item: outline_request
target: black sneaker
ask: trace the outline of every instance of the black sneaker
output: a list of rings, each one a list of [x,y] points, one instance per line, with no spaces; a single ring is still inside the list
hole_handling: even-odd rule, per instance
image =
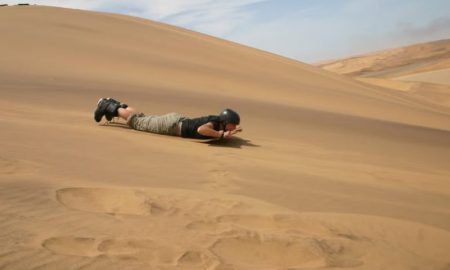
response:
[[[96,122],[100,122],[103,116],[105,116],[107,120],[107,121],[111,121],[113,117],[118,117],[117,112],[119,108],[125,108],[129,107],[125,104],[122,104],[118,101],[111,98],[100,98],[97,104],[97,107],[94,113],[94,118]]]

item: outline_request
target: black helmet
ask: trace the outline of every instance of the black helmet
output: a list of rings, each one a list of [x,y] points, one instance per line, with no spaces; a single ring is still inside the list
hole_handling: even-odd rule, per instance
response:
[[[221,112],[219,116],[221,121],[225,122],[225,124],[229,124],[228,123],[232,124],[239,125],[240,121],[240,117],[238,113],[228,108]]]

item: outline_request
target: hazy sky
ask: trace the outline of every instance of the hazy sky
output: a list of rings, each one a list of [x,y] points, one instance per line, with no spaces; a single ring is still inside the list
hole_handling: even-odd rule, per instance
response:
[[[65,0],[25,1],[29,3],[119,13],[142,17],[178,26],[233,41],[309,63],[348,56],[383,49],[432,40],[450,38],[450,0],[98,0]],[[0,3],[16,4],[19,2],[0,0]]]

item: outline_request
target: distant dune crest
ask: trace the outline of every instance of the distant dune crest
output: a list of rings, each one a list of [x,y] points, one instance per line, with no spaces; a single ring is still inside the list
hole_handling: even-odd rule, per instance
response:
[[[326,70],[332,71],[341,74],[347,74],[352,76],[367,77],[391,77],[428,71],[439,69],[450,68],[450,39],[424,43],[377,52],[319,64],[318,66]]]
[[[351,77],[368,84],[396,90],[405,91],[411,96],[442,106],[450,107],[450,39],[424,43],[367,54],[344,59],[331,61],[318,64],[318,66],[326,70]]]

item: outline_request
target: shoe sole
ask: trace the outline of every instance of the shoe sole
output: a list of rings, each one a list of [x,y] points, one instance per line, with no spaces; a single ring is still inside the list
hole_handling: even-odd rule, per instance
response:
[[[100,122],[102,119],[104,115],[102,115],[98,120],[97,117],[97,113],[100,102],[108,98],[100,98],[97,103],[97,107],[95,111],[94,112],[94,119],[96,122]]]
[[[97,116],[97,112],[100,102],[102,102],[104,100],[112,100],[119,105],[120,105],[121,108],[126,108],[129,106],[125,104],[122,104],[119,102],[115,100],[110,97],[106,98],[100,98],[97,103],[97,107],[95,111],[94,112],[94,118],[96,122],[100,122],[104,115],[107,118],[105,113],[97,121],[96,114]],[[112,119],[106,119],[108,120],[106,121],[111,121]]]

